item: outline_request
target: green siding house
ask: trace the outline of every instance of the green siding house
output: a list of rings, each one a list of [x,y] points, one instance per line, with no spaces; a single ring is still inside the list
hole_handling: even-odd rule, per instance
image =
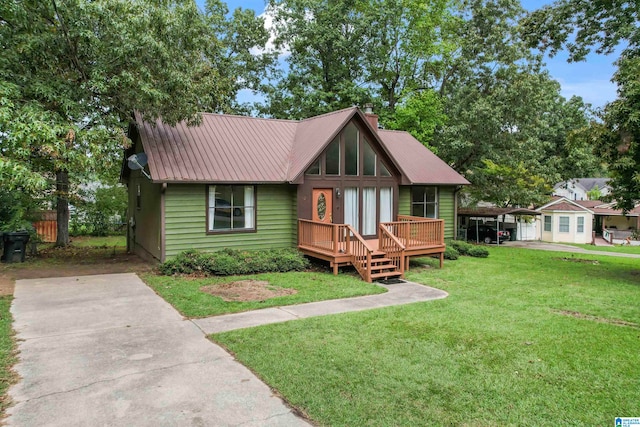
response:
[[[163,261],[187,249],[213,251],[225,248],[248,249],[301,247],[299,232],[304,224],[342,224],[349,227],[349,233],[363,239],[377,239],[381,224],[390,223],[401,218],[431,218],[444,220],[444,237],[453,238],[456,215],[456,191],[469,183],[408,133],[378,129],[377,116],[354,107],[300,121],[278,120],[203,113],[201,125],[189,127],[182,123],[172,128],[161,121],[147,123],[138,114],[128,133],[134,144],[125,154],[127,159],[134,154],[146,153],[148,161],[143,171],[123,167],[122,179],[128,186],[129,206],[128,249],[145,257]]]

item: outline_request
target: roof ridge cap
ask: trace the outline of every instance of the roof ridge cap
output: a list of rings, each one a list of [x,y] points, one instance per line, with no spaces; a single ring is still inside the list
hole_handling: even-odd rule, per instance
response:
[[[297,122],[300,123],[320,118],[325,117],[336,114],[345,112],[346,111],[358,109],[357,105],[352,107],[344,108],[342,109],[326,113],[319,115],[306,118],[299,121]]]
[[[271,118],[261,117],[249,116],[237,114],[218,113],[206,112],[202,112],[199,114],[210,116],[233,118],[250,119],[254,120],[273,121],[277,121],[297,124],[300,121],[289,119]]]

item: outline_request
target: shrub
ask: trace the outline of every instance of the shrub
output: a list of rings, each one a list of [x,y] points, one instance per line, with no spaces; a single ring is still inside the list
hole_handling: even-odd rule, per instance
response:
[[[459,253],[456,249],[450,246],[447,246],[444,253],[444,258],[448,260],[456,260],[458,259],[460,254]]]
[[[459,252],[460,255],[468,255],[469,251],[475,247],[471,244],[461,240],[454,240],[449,242],[448,241],[447,245],[455,249]]]
[[[489,256],[489,252],[485,247],[479,246],[475,246],[471,245],[473,246],[468,250],[466,255],[473,257],[485,258]]]
[[[184,274],[215,275],[223,276],[228,275],[248,274],[268,272],[302,271],[309,266],[308,260],[295,250],[285,249],[279,249],[256,251],[241,251],[230,249],[225,249],[217,252],[209,253],[192,250],[185,251],[179,254],[174,258],[163,263],[159,268],[161,274],[166,275]]]

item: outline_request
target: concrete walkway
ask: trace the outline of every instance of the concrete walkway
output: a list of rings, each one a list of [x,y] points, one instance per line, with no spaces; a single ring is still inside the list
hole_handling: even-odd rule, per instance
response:
[[[629,258],[635,258],[640,259],[640,254],[631,254],[593,250],[589,250],[579,247],[557,243],[549,243],[537,241],[515,241],[513,242],[509,242],[503,243],[503,246],[512,247],[540,250],[577,253],[595,255]]]
[[[298,417],[259,379],[220,347],[210,342],[192,322],[186,321],[167,303],[158,296],[134,274],[105,275],[17,281],[12,309],[20,354],[16,370],[22,380],[9,390],[15,405],[8,410],[7,425],[14,426],[310,426],[307,422]]]
[[[389,291],[382,294],[318,302],[271,308],[241,313],[191,320],[206,334],[222,332],[238,329],[305,318],[393,306],[445,298],[448,294],[444,291],[410,282],[389,285],[381,285]]]
[[[445,298],[446,292],[413,283],[405,283],[385,286],[389,291],[384,294],[274,308],[189,321],[183,318],[134,274],[103,275],[17,281],[12,308],[20,353],[16,370],[22,380],[8,392],[15,403],[8,411],[7,424],[11,426],[211,426],[310,426],[306,421],[298,417],[258,378],[221,348],[207,340],[205,334],[311,317]]]

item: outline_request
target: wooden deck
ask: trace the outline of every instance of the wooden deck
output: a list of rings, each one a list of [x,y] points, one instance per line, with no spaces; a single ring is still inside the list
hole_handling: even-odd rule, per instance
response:
[[[441,269],[445,247],[444,238],[444,221],[417,217],[399,216],[398,221],[379,224],[378,238],[365,240],[348,224],[329,224],[299,219],[298,240],[298,249],[308,256],[328,261],[333,269],[334,275],[338,273],[338,266],[353,265],[366,282],[391,277],[404,277],[404,273],[409,267],[409,261],[411,256],[439,255]]]

